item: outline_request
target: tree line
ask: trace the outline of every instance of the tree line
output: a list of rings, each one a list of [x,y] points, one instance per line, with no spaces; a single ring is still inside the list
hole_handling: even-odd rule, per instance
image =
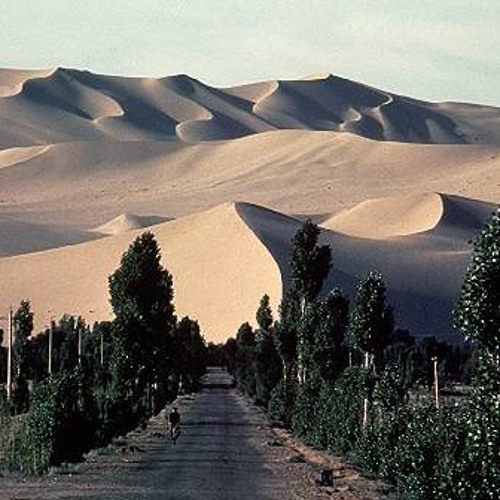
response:
[[[22,301],[13,318],[15,337],[13,348],[13,389],[10,401],[6,400],[5,389],[1,395],[4,427],[0,443],[6,468],[29,474],[43,473],[52,465],[81,459],[83,453],[133,429],[161,410],[181,392],[195,391],[206,368],[207,348],[197,322],[187,317],[179,319],[175,316],[173,279],[171,274],[162,267],[160,250],[152,232],[145,232],[134,241],[122,256],[120,265],[108,280],[111,305],[114,313],[114,321],[95,323],[91,329],[82,318],[65,315],[40,335],[33,335],[33,316],[29,301]],[[7,353],[3,348],[0,352],[3,368]],[[8,415],[20,415],[17,419],[4,417]],[[13,425],[20,420],[23,425]],[[8,432],[9,422],[13,428]]]
[[[263,297],[256,313],[257,329],[253,329],[249,323],[242,324],[234,339],[230,339],[221,347],[219,355],[234,375],[238,387],[266,409],[271,420],[290,429],[308,443],[332,452],[352,456],[365,470],[383,477],[393,483],[402,497],[424,499],[493,499],[500,490],[500,232],[500,215],[494,214],[474,244],[473,257],[466,275],[461,296],[454,310],[455,323],[465,342],[454,347],[430,338],[420,340],[395,327],[392,310],[387,300],[385,283],[381,274],[371,273],[360,282],[352,306],[343,290],[336,288],[321,296],[322,285],[332,266],[331,249],[318,243],[319,228],[310,221],[306,222],[292,240],[290,263],[292,277],[290,289],[285,293],[278,310],[278,319],[274,321],[267,294]],[[419,399],[417,385],[432,386],[438,361],[440,379],[459,381],[469,389],[461,396],[449,399],[449,404],[429,398]]]

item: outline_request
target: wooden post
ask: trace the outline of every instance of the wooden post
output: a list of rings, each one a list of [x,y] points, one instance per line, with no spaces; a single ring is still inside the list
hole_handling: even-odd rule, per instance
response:
[[[13,316],[12,307],[9,308],[8,323],[8,342],[7,365],[7,388],[6,386],[7,394],[7,400],[9,401],[11,400],[12,384],[12,357],[13,329]]]
[[[438,358],[435,356],[431,358],[431,359],[433,363],[434,381],[435,405],[437,409],[440,407],[439,394],[439,390],[438,369]]]
[[[362,429],[365,429],[367,425],[368,421],[368,412],[369,406],[368,395],[365,395],[365,397],[363,403],[363,414],[362,425]],[[365,352],[364,366],[367,371],[369,370],[370,364],[370,354],[367,352]]]
[[[79,325],[77,321],[77,325],[78,343],[78,365],[81,365],[82,351],[82,338],[80,325]]]
[[[100,338],[100,363],[102,367],[104,363],[104,332],[102,328],[101,327]]]
[[[53,320],[51,317],[49,331],[48,353],[48,371],[49,377],[52,373],[52,353],[53,333]]]

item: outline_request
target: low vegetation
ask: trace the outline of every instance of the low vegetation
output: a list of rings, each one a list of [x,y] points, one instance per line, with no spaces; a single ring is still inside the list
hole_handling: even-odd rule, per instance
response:
[[[500,216],[495,214],[474,244],[473,259],[466,276],[462,294],[454,312],[457,326],[466,341],[460,346],[449,346],[434,339],[419,340],[395,328],[382,276],[372,273],[359,284],[356,298],[351,310],[347,297],[338,288],[320,297],[321,285],[330,268],[330,251],[317,244],[319,230],[308,221],[294,238],[291,259],[292,285],[282,300],[277,321],[273,321],[266,296],[262,300],[256,316],[258,327],[254,332],[248,323],[241,325],[235,340],[231,339],[221,348],[227,365],[234,373],[238,387],[264,406],[274,423],[287,427],[309,444],[352,457],[368,472],[381,476],[393,483],[403,498],[422,499],[494,499],[500,490],[500,292]],[[419,398],[417,394],[430,393],[436,373],[441,382],[467,384],[469,390],[455,398]]]

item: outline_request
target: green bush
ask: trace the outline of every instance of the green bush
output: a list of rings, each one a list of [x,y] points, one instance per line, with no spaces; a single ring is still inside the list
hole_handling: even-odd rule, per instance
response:
[[[318,406],[320,405],[319,394],[319,381],[309,381],[300,385],[298,391],[292,418],[292,429],[295,434],[303,439],[307,444],[318,444],[317,428],[319,423],[317,416]]]
[[[11,454],[12,458],[11,465],[27,474],[40,474],[46,472],[50,466],[59,464],[65,461],[76,461],[81,459],[82,453],[92,447],[95,442],[95,410],[90,399],[83,389],[84,385],[81,372],[75,371],[52,375],[36,387],[33,397],[33,401],[25,425],[19,430],[17,442]]]
[[[286,383],[282,378],[271,392],[268,407],[268,414],[271,420],[276,424],[286,427],[291,427],[295,404],[295,391],[293,383]]]

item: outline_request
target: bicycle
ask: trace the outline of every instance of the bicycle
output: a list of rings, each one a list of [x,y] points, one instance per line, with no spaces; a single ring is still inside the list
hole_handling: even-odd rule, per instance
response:
[[[172,440],[174,445],[176,445],[176,442],[179,437],[181,432],[180,425],[181,424],[176,424],[171,427],[170,435],[171,439]]]

